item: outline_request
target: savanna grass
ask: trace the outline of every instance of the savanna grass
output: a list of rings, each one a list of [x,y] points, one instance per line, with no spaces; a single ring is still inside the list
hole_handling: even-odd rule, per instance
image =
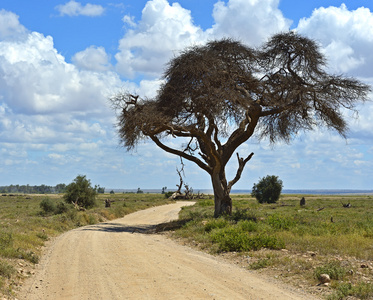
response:
[[[334,284],[337,295],[346,295],[373,298],[371,282],[362,282],[363,278],[359,269],[359,261],[373,261],[373,197],[368,195],[319,196],[305,195],[282,195],[277,204],[260,204],[248,195],[233,195],[233,215],[214,219],[212,213],[214,208],[212,199],[199,200],[195,206],[185,208],[180,215],[181,219],[190,220],[181,228],[176,231],[175,235],[186,239],[198,246],[211,252],[237,252],[246,253],[253,258],[247,267],[254,269],[263,269],[273,267],[280,270],[284,270],[288,276],[296,275],[313,284],[317,283],[320,273],[328,273],[331,277],[333,282],[341,283],[347,277],[347,264],[352,275],[348,279],[355,280],[345,292],[339,291],[337,285],[346,290],[346,286]],[[267,251],[282,249],[276,257],[270,256]],[[373,270],[366,269],[365,279],[373,276]],[[304,196],[306,200],[306,206],[300,206],[300,200]],[[350,260],[355,261],[354,267],[345,263]],[[350,208],[342,206],[350,202]],[[267,249],[262,255],[260,249]]]

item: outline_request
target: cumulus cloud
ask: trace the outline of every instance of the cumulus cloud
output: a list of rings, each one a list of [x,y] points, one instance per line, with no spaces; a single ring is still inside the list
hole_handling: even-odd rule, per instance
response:
[[[99,47],[91,46],[83,51],[76,53],[72,58],[73,63],[78,67],[82,69],[101,72],[111,70],[111,65],[109,61],[109,56],[103,47]]]
[[[133,29],[129,29],[119,43],[119,51],[115,57],[118,60],[117,69],[121,74],[130,78],[134,78],[139,73],[152,77],[157,77],[161,73],[164,66],[173,55],[187,46],[205,40],[205,35],[202,29],[198,26],[194,25],[190,11],[183,8],[176,2],[171,5],[165,0],[153,0],[147,2],[142,12],[142,17],[138,24],[131,23]],[[128,17],[124,21],[128,23]]]
[[[101,5],[97,5],[88,3],[87,4],[83,6],[80,2],[77,2],[73,0],[71,0],[65,4],[56,6],[55,8],[59,11],[61,16],[78,16],[80,15],[93,17],[102,15],[103,14],[105,10]]]
[[[204,31],[193,22],[191,11],[183,8],[176,2],[171,5],[165,0],[149,0],[143,9],[141,19],[137,24],[131,16],[124,16],[123,21],[131,27],[120,41],[119,50],[115,57],[117,61],[117,71],[130,78],[134,78],[139,73],[152,77],[156,77],[160,75],[169,59],[187,47],[205,42],[208,40],[230,36],[236,38],[253,46],[263,42],[272,34],[289,29],[291,21],[286,19],[278,8],[278,0],[257,1],[253,0],[231,0],[226,4],[220,1],[215,4],[213,14],[215,23],[213,27]]]
[[[17,39],[24,36],[27,32],[26,28],[22,25],[19,22],[19,17],[15,14],[11,12],[9,12],[1,8],[0,13],[0,41],[8,39],[12,40]]]
[[[301,19],[296,29],[300,33],[313,38],[321,44],[327,57],[329,63],[328,67],[333,71],[339,73],[347,73],[364,77],[373,77],[373,50],[373,13],[367,8],[361,7],[355,10],[349,10],[344,3],[339,7],[335,7],[331,6],[326,8],[322,7],[314,10],[310,17]]]
[[[64,57],[58,53],[54,47],[52,37],[46,37],[39,33],[33,31],[24,39],[16,43],[11,41],[0,42],[0,85],[2,89],[0,95],[7,99],[9,107],[15,112],[34,114],[40,114],[79,111],[83,110],[87,111],[102,110],[96,104],[105,102],[113,87],[122,85],[118,75],[112,72],[100,73],[80,70],[75,66],[66,62]],[[104,70],[109,68],[104,50],[100,48],[96,49],[92,48],[76,55],[75,60],[78,65],[84,65],[88,67],[93,56],[99,58],[95,65],[90,65],[92,69],[100,69]]]
[[[211,35],[219,37],[232,37],[246,42],[252,45],[258,45],[264,42],[270,35],[283,31],[287,31],[291,25],[291,21],[285,18],[282,13],[278,8],[279,0],[264,0],[260,1],[254,0],[229,0],[228,2],[218,1],[214,6],[213,16],[216,24],[208,31]]]

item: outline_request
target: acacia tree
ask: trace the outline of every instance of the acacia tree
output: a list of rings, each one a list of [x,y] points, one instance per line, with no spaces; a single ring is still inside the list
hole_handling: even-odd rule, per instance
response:
[[[230,39],[211,41],[205,45],[188,48],[169,62],[163,77],[164,82],[154,99],[141,99],[138,94],[120,93],[111,98],[112,107],[119,113],[117,127],[121,141],[127,150],[132,150],[140,139],[149,138],[163,150],[193,162],[210,175],[214,192],[215,206],[215,216],[231,212],[232,206],[230,195],[231,188],[240,178],[245,165],[252,158],[253,154],[241,158],[237,152],[238,168],[235,177],[228,182],[225,172],[225,167],[238,147],[255,134],[259,137],[266,137],[273,143],[282,140],[289,142],[300,130],[311,130],[319,126],[325,126],[345,136],[347,123],[342,111],[345,109],[354,110],[357,103],[366,100],[370,87],[355,79],[328,74],[325,70],[325,60],[316,42],[292,32],[276,34],[259,49],[253,49],[237,41]],[[188,139],[181,148],[173,148],[167,144],[167,137]]]

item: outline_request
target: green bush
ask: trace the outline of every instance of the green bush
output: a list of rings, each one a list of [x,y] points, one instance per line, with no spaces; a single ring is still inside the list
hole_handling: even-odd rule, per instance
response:
[[[272,176],[268,175],[265,177],[260,179],[258,183],[253,185],[252,192],[252,196],[256,198],[257,199],[259,203],[276,203],[280,197],[283,185],[283,184],[282,180],[278,179],[278,176],[270,175]]]
[[[61,214],[66,213],[69,209],[69,205],[66,203],[60,201],[60,202],[57,203],[55,213],[57,214]]]
[[[49,198],[45,198],[41,201],[40,206],[41,210],[42,208],[43,213],[47,214],[54,213],[56,210],[56,202]]]
[[[96,202],[96,194],[97,196],[96,188],[92,188],[91,185],[90,180],[86,179],[86,176],[78,175],[73,182],[66,187],[66,191],[64,197],[65,202],[70,203],[68,204],[74,203],[81,207],[88,208],[95,206]]]
[[[168,199],[169,198],[176,192],[173,191],[169,191],[164,193],[166,199],[167,198]]]

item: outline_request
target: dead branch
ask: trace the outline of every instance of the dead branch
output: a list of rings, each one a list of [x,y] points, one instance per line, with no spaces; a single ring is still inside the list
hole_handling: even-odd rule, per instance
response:
[[[345,208],[351,208],[351,206],[350,202],[346,204],[345,204],[341,201],[342,206]]]

